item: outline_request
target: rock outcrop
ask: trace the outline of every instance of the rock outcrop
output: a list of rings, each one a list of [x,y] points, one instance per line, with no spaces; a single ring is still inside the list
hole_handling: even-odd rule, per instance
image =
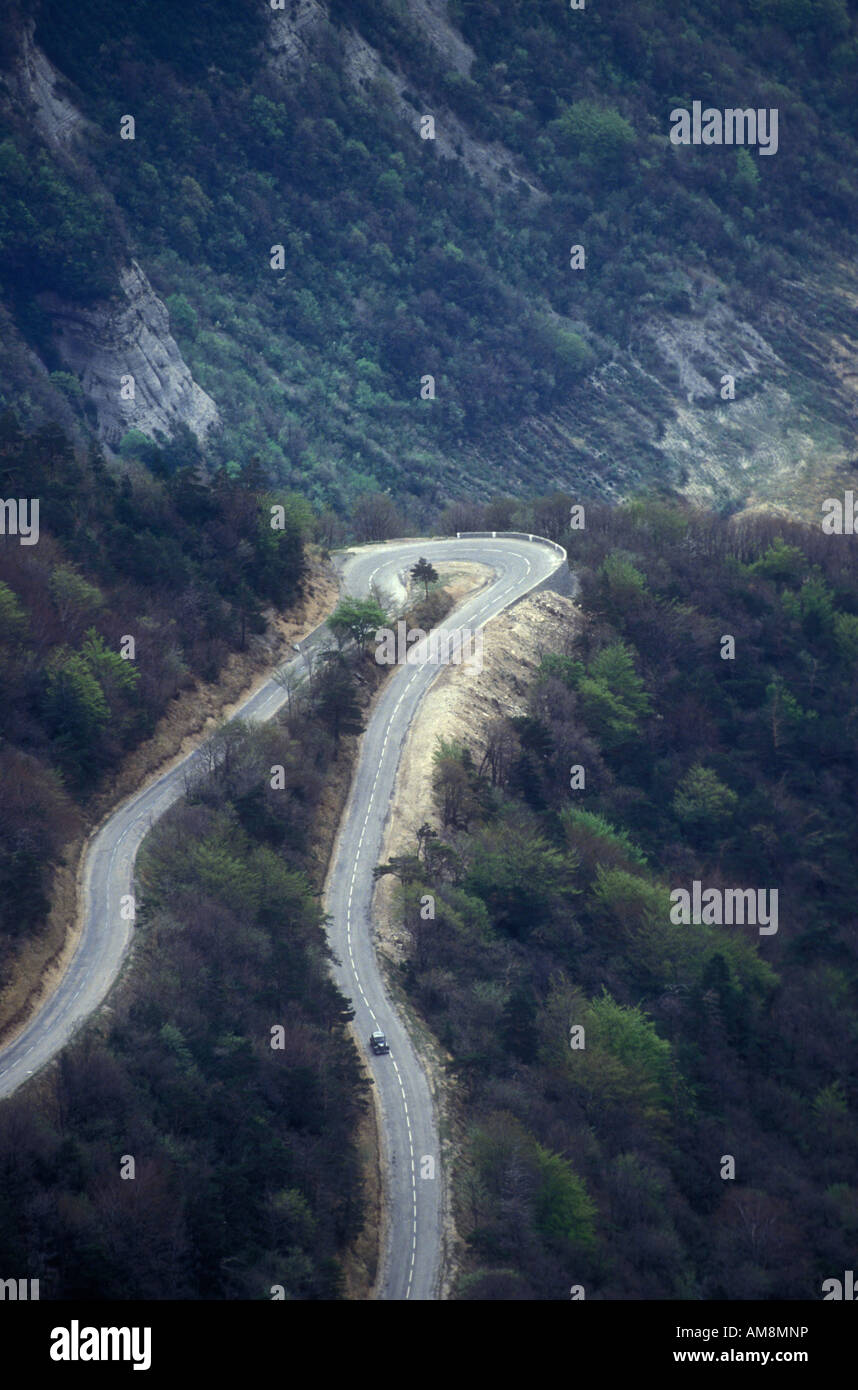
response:
[[[435,118],[434,146],[441,158],[461,161],[470,172],[483,180],[487,186],[526,184],[530,194],[538,198],[546,196],[532,175],[526,175],[517,156],[498,141],[490,143],[473,137],[464,122],[447,107],[417,89],[401,69],[388,66],[374,47],[354,28],[332,29],[325,6],[318,0],[293,0],[288,9],[272,11],[266,46],[266,64],[270,72],[282,83],[292,84],[314,60],[323,36],[336,34],[342,49],[342,72],[348,84],[366,94],[370,88],[384,91],[392,111],[420,137],[422,116],[431,115]],[[410,20],[448,65],[450,71],[466,78],[476,55],[447,17],[445,0],[407,0]]]
[[[71,102],[60,92],[61,76],[34,42],[35,23],[32,19],[25,22],[22,29],[20,58],[11,73],[3,83],[10,96],[27,112],[40,135],[53,150],[67,150],[73,143],[76,136],[85,132],[89,124]]]
[[[168,310],[154,292],[140,265],[133,260],[119,272],[117,291],[109,300],[79,305],[45,292],[39,302],[52,318],[52,340],[64,367],[78,376],[84,392],[95,407],[99,437],[106,446],[115,448],[125,433],[134,427],[153,438],[158,430],[170,438],[182,422],[201,439],[220,421],[214,401],[195,383],[170,331]],[[33,126],[59,163],[73,175],[77,167],[87,164],[87,144],[97,131],[74,105],[64,80],[34,41],[34,21],[22,25],[20,53],[16,63],[0,80],[4,102]]]
[[[170,437],[179,423],[184,423],[201,439],[220,421],[215,403],[195,382],[170,332],[168,310],[154,292],[139,264],[134,260],[120,272],[120,291],[113,300],[84,306],[63,301],[48,293],[39,300],[52,317],[55,346],[67,369],[78,375],[85,393],[96,406],[99,434],[105,444],[115,449],[124,434],[134,427],[153,438],[158,430]]]
[[[314,49],[320,34],[328,23],[327,10],[318,0],[293,0],[288,10],[272,10],[266,46],[268,67],[280,80],[289,82],[297,74],[303,73],[312,60]]]

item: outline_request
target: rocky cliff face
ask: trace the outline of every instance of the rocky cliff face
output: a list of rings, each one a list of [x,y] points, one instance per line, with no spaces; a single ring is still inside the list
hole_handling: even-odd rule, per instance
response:
[[[490,187],[497,187],[506,179],[511,186],[520,180],[527,184],[533,197],[545,197],[535,178],[524,170],[517,156],[498,141],[490,143],[474,138],[462,120],[446,106],[418,91],[401,69],[389,66],[371,44],[353,28],[334,29],[329,23],[327,9],[317,0],[296,0],[287,10],[271,12],[265,59],[268,70],[279,82],[290,83],[319,56],[324,40],[340,45],[343,76],[356,89],[368,95],[370,89],[381,91],[395,115],[419,135],[422,116],[432,115],[435,121],[434,139],[439,153],[444,159],[461,160],[469,171],[483,180]],[[445,0],[408,0],[409,19],[452,71],[466,77],[475,58],[473,50],[448,21]]]
[[[702,502],[731,504],[738,499],[818,514],[820,496],[830,495],[854,469],[848,450],[858,417],[858,276],[851,265],[825,265],[780,289],[775,303],[743,299],[711,273],[684,273],[677,252],[678,313],[663,309],[649,296],[624,342],[609,341],[612,356],[549,408],[431,462],[444,495],[486,497],[499,490],[532,492],[559,487],[616,499],[645,487],[664,485]],[[400,16],[439,61],[435,77],[365,24],[370,40],[351,23],[332,23],[327,0],[288,0],[276,11],[263,0],[262,42],[255,35],[250,80],[272,96],[294,90],[314,64],[409,131],[419,148],[423,115],[435,119],[435,151],[443,161],[458,161],[490,189],[528,184],[530,206],[545,199],[537,171],[502,143],[483,140],[442,101],[438,72],[466,80],[474,71],[475,53],[451,20],[446,0],[401,0]],[[183,424],[202,437],[220,423],[217,406],[195,381],[170,331],[168,312],[129,249],[113,296],[85,305],[43,295],[57,361],[77,376],[95,411],[100,439],[114,448],[129,429],[171,435]],[[76,109],[84,101],[39,49],[30,21],[21,27],[19,60],[0,80],[0,100],[37,130],[56,163],[91,182],[105,135]],[[229,450],[231,430],[244,421],[244,400],[230,395],[228,362],[241,356],[242,369],[281,388],[298,414],[305,386],[264,359],[236,296],[234,315],[206,324],[192,351],[218,387]],[[2,305],[12,331],[0,345],[0,377],[7,394],[27,395],[59,418],[70,404],[50,382],[45,358],[34,371],[27,352],[36,340],[31,323],[18,325],[29,341],[4,358],[5,340],[16,332],[11,305]],[[282,426],[283,394],[247,426],[247,436],[267,442]],[[363,449],[367,417],[344,400],[336,405],[349,420],[349,448]],[[379,434],[372,441],[379,467],[398,477],[398,450]],[[5,367],[12,355],[26,366],[27,380],[17,380]],[[151,242],[143,261],[154,277],[157,253]],[[723,379],[734,377],[735,397],[722,396]],[[585,325],[565,318],[557,326],[585,332]]]
[[[22,26],[20,58],[4,84],[8,92],[30,116],[34,125],[47,144],[54,150],[64,150],[71,147],[76,137],[85,133],[89,126],[80,113],[61,91],[61,78],[46,56],[34,42],[35,22],[29,19]]]
[[[64,301],[51,293],[40,296],[40,306],[50,314],[53,344],[65,369],[77,375],[84,392],[95,408],[99,438],[109,448],[115,448],[125,433],[134,427],[153,438],[157,430],[171,438],[178,424],[187,425],[201,440],[220,420],[215,402],[195,382],[170,331],[168,310],[154,292],[141,266],[133,259],[119,272],[116,293],[108,300],[84,306]],[[1,83],[5,102],[25,115],[54,154],[67,166],[86,157],[86,142],[95,132],[62,89],[64,80],[34,42],[34,24],[30,20],[22,26],[20,57]]]
[[[640,322],[621,351],[590,374],[586,390],[550,414],[531,418],[503,436],[506,487],[524,492],[579,487],[582,493],[618,501],[645,487],[668,487],[707,507],[743,502],[752,507],[774,507],[818,522],[822,500],[848,485],[855,466],[845,442],[857,419],[855,381],[845,372],[834,372],[844,358],[855,361],[856,345],[845,332],[834,332],[841,319],[847,328],[858,298],[816,283],[790,307],[768,311],[759,330],[731,308],[728,289],[713,276],[686,276],[687,311],[682,314],[655,313]],[[807,376],[786,363],[784,345],[806,344]],[[476,496],[489,461],[477,455],[478,469],[464,482]],[[811,405],[810,383],[824,390],[825,416]],[[727,376],[733,377],[733,397],[722,394]]]
[[[575,486],[617,501],[642,487],[667,485],[703,505],[723,505],[742,499],[754,506],[776,505],[817,518],[820,500],[852,470],[842,432],[855,428],[856,343],[847,320],[858,302],[851,269],[842,268],[850,286],[795,286],[777,310],[766,309],[756,326],[734,308],[728,288],[713,275],[684,275],[685,308],[682,313],[653,313],[642,320],[613,360],[594,371],[577,403],[521,422],[514,431],[502,431],[503,475],[491,481],[498,453],[479,446],[472,451],[473,471],[460,459],[450,463],[449,492],[488,497],[493,486],[520,492]],[[422,114],[434,114],[436,149],[443,159],[458,160],[490,188],[524,182],[537,200],[546,196],[534,174],[504,145],[477,140],[454,112],[436,103],[353,28],[331,26],[323,0],[292,0],[283,11],[272,11],[264,60],[268,73],[283,84],[293,84],[312,62],[325,61],[326,44],[338,47],[337,66],[347,82],[375,102],[381,101],[419,136]],[[467,78],[475,60],[474,51],[450,21],[446,0],[402,0],[410,25],[433,47],[448,71]],[[796,361],[795,343],[807,344],[806,362]],[[826,402],[822,412],[812,403],[817,392]]]
[[[171,334],[167,309],[155,294],[139,264],[134,260],[120,272],[119,291],[113,300],[84,307],[65,303],[53,295],[41,295],[41,302],[51,315],[56,348],[66,367],[78,375],[85,392],[96,407],[100,437],[110,447],[116,447],[125,433],[134,427],[153,438],[158,430],[171,437],[177,424],[184,423],[201,439],[219,420],[216,404],[194,381]]]

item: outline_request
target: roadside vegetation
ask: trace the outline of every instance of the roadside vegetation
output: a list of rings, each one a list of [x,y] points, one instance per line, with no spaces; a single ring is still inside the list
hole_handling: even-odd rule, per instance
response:
[[[336,825],[363,711],[380,668],[354,649],[319,663],[310,680],[290,689],[281,717],[262,727],[226,724],[204,744],[204,767],[188,784],[187,795],[156,824],[137,858],[138,910],[132,964],[112,994],[109,1010],[98,1015],[50,1068],[0,1106],[0,1267],[31,1270],[46,1298],[270,1299],[276,1285],[287,1300],[340,1298],[344,1292],[343,1256],[364,1225],[362,1174],[356,1134],[367,1100],[359,1057],[345,1029],[352,1009],[330,979],[319,895],[327,854]],[[122,1176],[127,1156],[135,1160],[134,1177]]]
[[[524,715],[496,720],[480,749],[442,740],[435,758],[436,829],[425,825],[412,853],[391,862],[408,948],[402,981],[452,1059],[462,1150],[456,1176],[458,1216],[468,1252],[458,1291],[460,1298],[565,1299],[577,1283],[589,1298],[795,1299],[820,1297],[821,1280],[850,1265],[858,1229],[856,1021],[858,1017],[857,875],[854,847],[858,681],[858,562],[853,541],[766,515],[734,522],[644,499],[616,509],[587,508],[586,529],[562,537],[581,580],[582,630],[544,658]],[[672,925],[668,892],[696,880],[706,886],[778,889],[778,933],[762,938],[754,926]],[[735,637],[735,660],[721,659],[723,635]],[[427,892],[435,896],[434,921],[419,910]],[[735,1159],[735,1180],[721,1176],[726,1155]]]
[[[204,743],[202,768],[188,781],[185,798],[160,819],[145,841],[137,862],[138,908],[131,964],[101,1011],[48,1068],[0,1105],[0,1268],[23,1268],[40,1281],[42,1298],[145,1299],[338,1299],[346,1294],[345,1263],[367,1220],[358,1129],[370,1101],[358,1053],[346,1029],[352,1008],[330,979],[320,893],[367,707],[387,671],[375,662],[362,627],[344,629],[333,623],[342,641],[323,656],[310,657],[298,674],[280,669],[286,699],[278,718],[263,726],[227,723]],[[444,611],[448,596],[433,590],[406,617],[414,625]],[[43,846],[32,862],[47,883],[56,846]],[[59,775],[44,773],[57,797],[62,793]],[[22,794],[17,814],[40,809]],[[10,901],[22,903],[21,890],[9,886]]]
[[[76,449],[56,425],[25,433],[13,411],[0,415],[0,471],[4,498],[39,498],[39,544],[23,545],[11,534],[0,543],[0,791],[0,986],[15,946],[43,926],[53,871],[65,843],[81,824],[93,797],[130,750],[151,734],[173,697],[199,680],[216,680],[230,652],[241,650],[266,627],[265,610],[286,609],[299,597],[306,564],[304,539],[313,512],[303,499],[270,490],[253,463],[233,478],[222,471],[210,480],[190,461],[165,477],[134,463],[112,470],[98,453]],[[282,529],[271,528],[273,505],[283,505]],[[134,638],[134,660],[121,656],[123,638]]]

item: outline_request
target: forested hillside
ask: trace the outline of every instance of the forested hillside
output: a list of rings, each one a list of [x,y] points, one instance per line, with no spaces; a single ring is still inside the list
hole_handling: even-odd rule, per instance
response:
[[[275,10],[255,0],[115,6],[111,0],[88,0],[74,11],[59,0],[7,11],[0,40],[6,99],[0,99],[0,170],[5,192],[0,238],[0,289],[6,310],[3,396],[25,393],[34,418],[58,412],[77,428],[117,429],[111,381],[123,372],[123,341],[105,343],[121,270],[135,256],[168,308],[170,329],[197,381],[221,413],[209,440],[209,461],[238,468],[256,451],[269,476],[343,512],[372,485],[389,488],[416,518],[455,496],[567,486],[610,497],[655,480],[722,503],[751,494],[809,508],[796,478],[827,486],[851,457],[854,288],[856,13],[844,0],[767,0],[633,5],[606,0],[573,12],[566,3],[491,5],[482,0],[334,0],[329,9],[313,0]],[[780,111],[779,149],[769,158],[755,148],[675,147],[667,138],[670,110],[693,101]],[[721,399],[722,374],[735,373],[736,400]],[[183,386],[174,410],[196,419]],[[24,344],[34,347],[51,376],[37,372]],[[583,247],[587,265],[572,269],[570,247]],[[435,120],[435,138],[420,138],[425,113]],[[32,13],[36,49],[23,36]],[[144,318],[159,318],[144,294]],[[134,139],[119,133],[131,115]]]
[[[818,1299],[822,1280],[854,1266],[858,1226],[858,880],[854,836],[858,771],[858,564],[853,536],[821,533],[821,503],[854,484],[858,331],[858,0],[508,0],[10,0],[0,12],[0,975],[5,1029],[71,939],[76,851],[176,698],[270,657],[328,550],[344,544],[469,530],[533,532],[567,546],[582,613],[480,750],[442,739],[434,764],[435,827],[376,874],[393,876],[406,947],[395,981],[446,1053],[451,1107],[438,1128],[439,1153],[452,1152],[460,1299],[665,1299]],[[133,965],[72,1044],[0,1106],[0,1273],[41,1280],[44,1298],[325,1299],[365,1295],[374,1255],[352,1283],[355,1238],[376,1244],[363,1178],[386,1168],[362,1151],[369,1090],[349,1031],[350,1003],[331,982],[320,892],[365,713],[386,674],[364,646],[381,613],[375,597],[342,605],[332,625],[338,651],[286,685],[285,713],[265,728],[226,725],[206,746],[208,770],[150,833],[139,859]],[[697,103],[779,113],[777,149],[670,143],[670,111]],[[670,892],[693,885],[778,892],[777,930],[673,922]],[[452,602],[427,581],[410,621],[430,628]],[[37,544],[8,525],[17,503],[39,506]],[[408,1196],[409,1288],[417,1260],[418,1198]],[[570,531],[570,507],[586,502],[586,526]]]
[[[111,998],[111,1010],[61,1053],[60,1062],[0,1106],[0,1265],[26,1269],[41,1282],[42,1298],[328,1300],[344,1294],[342,1255],[364,1222],[355,1131],[365,1100],[357,1054],[345,1031],[350,1008],[329,977],[321,913],[308,868],[315,813],[337,746],[323,713],[295,709],[288,723],[254,731],[233,724],[210,743],[209,773],[157,824],[140,857],[138,870],[143,907],[137,926],[134,968]],[[284,767],[284,787],[272,792],[267,772],[273,761]]]
[[[457,1178],[458,1211],[469,1254],[459,1297],[565,1299],[575,1283],[591,1298],[815,1299],[831,1269],[850,1268],[858,1229],[856,1014],[858,1003],[857,873],[854,854],[858,568],[853,542],[765,518],[739,525],[645,500],[616,510],[589,509],[586,528],[565,538],[582,583],[583,631],[543,661],[524,716],[497,721],[482,759],[455,742],[438,746],[435,780],[440,825],[394,865],[410,953],[402,981],[449,1053],[466,1140]],[[751,925],[678,925],[671,921],[669,891],[703,887],[779,890],[777,931],[763,936]],[[421,920],[420,897],[435,894],[436,921]],[[723,636],[735,638],[735,659],[721,659]],[[722,1175],[726,1156],[735,1160],[735,1179]]]
[[[92,797],[129,750],[150,734],[176,694],[200,679],[215,680],[227,656],[265,628],[264,609],[286,609],[298,596],[305,568],[304,535],[313,515],[304,499],[272,493],[252,461],[233,478],[221,471],[212,482],[200,467],[196,448],[149,452],[150,469],[136,463],[108,469],[100,452],[77,450],[55,425],[24,434],[13,411],[0,416],[0,466],[4,496],[39,498],[37,544],[22,544],[11,534],[0,544],[0,791],[0,986],[6,983],[13,950],[44,924],[53,872]],[[271,506],[283,506],[282,528],[272,528]],[[134,640],[133,660],[123,656],[123,638]]]
[[[205,741],[203,762],[188,783],[186,796],[152,827],[138,858],[134,960],[110,996],[110,1002],[45,1071],[0,1105],[0,1267],[31,1269],[44,1298],[330,1300],[348,1295],[344,1262],[373,1214],[365,1209],[365,1174],[375,1157],[361,1152],[358,1128],[368,1106],[368,1086],[348,1024],[353,1009],[331,980],[320,892],[366,709],[386,673],[338,628],[339,642],[303,681],[288,680],[284,709],[269,724],[224,723]],[[379,1232],[369,1227],[367,1267],[356,1275],[362,1297],[375,1277]],[[426,624],[441,617],[449,601],[435,591],[408,618]]]

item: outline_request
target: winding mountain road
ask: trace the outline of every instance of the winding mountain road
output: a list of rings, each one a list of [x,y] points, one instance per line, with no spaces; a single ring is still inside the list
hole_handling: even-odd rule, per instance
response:
[[[326,888],[325,906],[332,919],[328,938],[339,962],[334,971],[338,985],[354,1004],[356,1029],[365,1046],[373,1027],[384,1030],[392,1052],[370,1060],[382,1114],[387,1183],[388,1241],[378,1293],[383,1299],[433,1299],[439,1286],[444,1180],[436,1119],[426,1075],[381,979],[372,940],[371,910],[374,887],[372,872],[380,860],[385,826],[403,746],[420,701],[440,668],[427,662],[400,666],[381,692],[362,738],[361,753],[333,855]],[[479,563],[495,570],[495,581],[458,607],[438,631],[476,630],[565,564],[565,552],[547,542],[531,542],[529,538],[486,535],[435,541],[396,542],[350,552],[341,569],[344,588],[353,595],[366,594],[372,584],[393,600],[402,598],[404,573],[421,555],[437,566],[453,560]]]
[[[365,731],[347,805],[338,834],[325,889],[335,980],[354,1006],[356,1032],[365,1045],[372,1027],[379,1026],[387,1033],[391,1053],[370,1059],[382,1115],[388,1239],[378,1289],[380,1298],[399,1300],[437,1298],[439,1286],[444,1178],[434,1109],[426,1076],[380,976],[371,934],[372,870],[379,861],[387,815],[403,746],[418,705],[439,667],[427,662],[398,667],[381,691]],[[19,1035],[0,1051],[0,1097],[7,1096],[56,1056],[78,1027],[103,1003],[122,966],[133,934],[133,877],[136,854],[151,825],[184,793],[187,776],[202,766],[202,754],[197,750],[129,799],[102,824],[87,848],[83,874],[84,922],[76,953],[55,991]],[[401,599],[406,571],[421,555],[436,565],[449,561],[472,561],[492,568],[495,581],[458,607],[441,631],[475,630],[544,581],[565,562],[565,551],[552,543],[517,533],[476,533],[440,540],[407,540],[357,548],[337,556],[344,591],[364,596],[373,584],[385,595]],[[272,677],[249,698],[232,717],[255,721],[269,720],[286,701],[286,691]],[[328,642],[323,624],[301,642],[302,655],[288,665],[299,675],[305,658]]]

